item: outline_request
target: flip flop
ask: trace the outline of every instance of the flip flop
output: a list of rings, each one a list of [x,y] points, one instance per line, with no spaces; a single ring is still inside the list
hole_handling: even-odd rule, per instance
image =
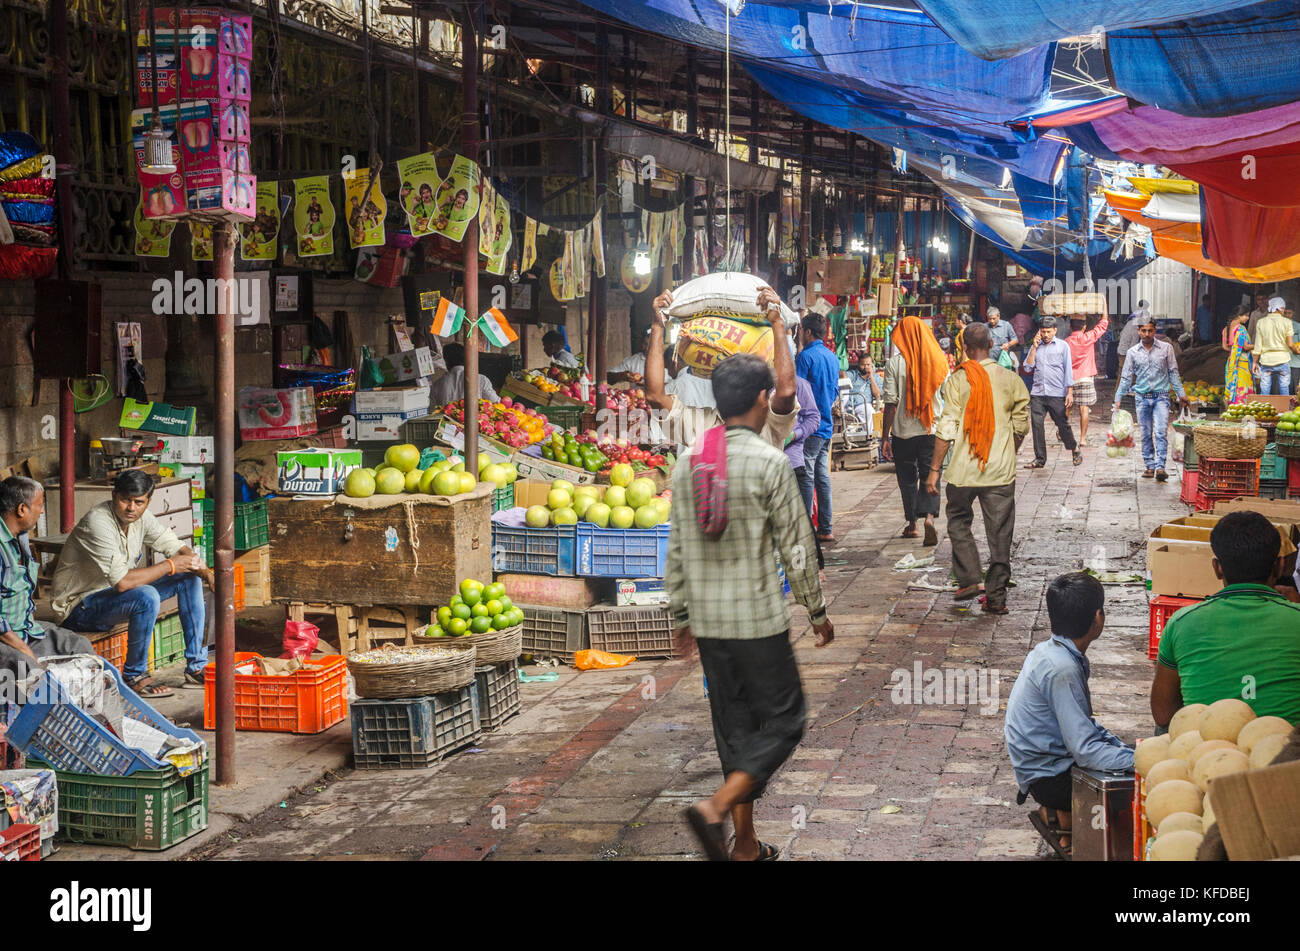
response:
[[[924,546],[931,547],[938,545],[938,539],[936,527],[931,523],[927,523],[924,527]]]
[[[151,698],[163,698],[172,696],[173,692],[170,687],[155,682],[147,675],[125,684],[132,690],[142,697]]]
[[[763,862],[775,861],[779,859],[780,855],[780,851],[778,847],[760,841],[759,855],[756,861]]]
[[[954,600],[959,601],[970,600],[980,594],[983,590],[979,584],[971,585],[956,589],[953,594]]]
[[[919,533],[914,526],[911,528],[905,528],[899,536],[906,539],[912,539],[920,537]]]
[[[684,811],[684,816],[697,838],[709,861],[728,861],[724,828],[722,822],[710,823],[696,806],[692,805]]]
[[[1036,810],[1028,814],[1029,822],[1059,857],[1067,861],[1071,860],[1071,852],[1069,847],[1062,846],[1059,837],[1065,833],[1058,826],[1054,829],[1042,816],[1039,812]]]

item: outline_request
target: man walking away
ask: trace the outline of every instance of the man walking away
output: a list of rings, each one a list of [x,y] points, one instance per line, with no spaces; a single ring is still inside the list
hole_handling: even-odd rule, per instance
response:
[[[917,538],[917,518],[924,518],[924,545],[933,547],[938,541],[934,520],[939,513],[939,499],[923,491],[924,480],[932,465],[934,448],[934,427],[940,412],[937,394],[949,371],[947,358],[927,327],[916,316],[905,316],[892,331],[895,352],[886,363],[882,447],[884,458],[894,460],[906,525],[901,537]]]
[[[800,485],[806,506],[810,508],[815,488],[818,518],[817,537],[822,542],[833,543],[831,496],[829,474],[830,445],[833,434],[832,408],[839,398],[839,361],[825,345],[826,322],[824,317],[811,313],[802,317],[800,331],[800,352],[796,361],[796,373],[810,383],[821,417],[821,425],[815,434],[808,437],[805,443],[805,469]]]
[[[1125,354],[1124,369],[1114,397],[1112,415],[1119,410],[1122,397],[1131,390],[1134,394],[1138,420],[1142,436],[1142,450],[1145,467],[1143,478],[1154,478],[1161,483],[1169,478],[1164,468],[1167,451],[1167,436],[1170,414],[1169,393],[1172,387],[1183,407],[1188,404],[1171,343],[1156,339],[1156,327],[1154,319],[1148,317],[1140,329],[1140,342]]]
[[[1058,326],[1054,317],[1045,314],[1040,319],[1040,332],[1024,362],[1033,372],[1030,407],[1035,458],[1028,468],[1041,470],[1046,464],[1047,453],[1044,426],[1045,415],[1051,414],[1061,441],[1072,453],[1073,465],[1078,466],[1082,461],[1082,454],[1075,440],[1067,415],[1073,403],[1073,355],[1070,347],[1062,340],[1057,339]]]
[[[1268,304],[1268,314],[1258,322],[1253,339],[1254,347],[1253,354],[1259,366],[1260,394],[1286,395],[1290,393],[1291,357],[1296,345],[1293,335],[1292,322],[1285,314],[1285,301],[1280,297],[1273,297]]]
[[[725,425],[705,432],[673,471],[675,513],[670,534],[665,580],[675,640],[684,648],[694,636],[708,687],[708,697],[724,781],[714,795],[686,809],[686,817],[710,860],[775,860],[778,849],[758,841],[753,826],[753,806],[771,777],[799,743],[804,729],[805,705],[796,662],[789,640],[790,617],[777,569],[778,554],[795,599],[808,610],[819,648],[831,642],[834,634],[819,581],[813,532],[803,508],[795,479],[783,454],[762,437],[775,378],[770,367],[756,355],[734,355],[722,361],[711,376],[716,402]],[[735,844],[728,857],[723,823],[729,813],[734,822]]]
[[[947,524],[953,552],[953,568],[959,587],[953,598],[963,601],[978,596],[981,571],[979,554],[972,531],[974,501],[980,502],[991,557],[985,583],[985,613],[1007,615],[1005,600],[1010,573],[1010,550],[1014,531],[1016,454],[1029,428],[1029,393],[1017,375],[997,365],[988,357],[990,342],[986,327],[973,324],[966,333],[967,360],[947,379],[939,391],[944,407],[937,426],[932,466],[925,487],[930,495],[937,496],[941,464],[950,447],[954,448],[947,472]]]
[[[1028,816],[1031,823],[1058,855],[1069,859],[1072,803],[1071,769],[1076,765],[1087,769],[1124,772],[1133,769],[1134,750],[1094,720],[1088,684],[1091,668],[1085,655],[1088,648],[1101,634],[1105,623],[1104,590],[1100,582],[1082,571],[1058,576],[1047,588],[1046,600],[1052,637],[1036,645],[1029,653],[1008,699],[1004,731],[1006,745],[1019,788],[1017,804],[1022,805],[1031,795],[1041,808]]]
[[[1201,302],[1195,313],[1195,326],[1199,344],[1203,345],[1213,342],[1213,313],[1210,306],[1211,297],[1208,293],[1201,297]]]
[[[1080,446],[1087,444],[1087,433],[1091,408],[1096,402],[1095,380],[1098,368],[1096,360],[1095,343],[1104,338],[1108,327],[1108,318],[1103,316],[1092,330],[1086,330],[1086,317],[1077,313],[1071,317],[1071,334],[1064,339],[1071,352],[1073,380],[1072,395],[1074,405],[1079,407],[1081,426],[1079,441]]]

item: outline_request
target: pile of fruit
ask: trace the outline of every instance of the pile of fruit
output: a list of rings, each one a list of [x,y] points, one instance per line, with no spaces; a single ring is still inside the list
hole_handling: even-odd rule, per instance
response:
[[[517,468],[511,463],[494,463],[486,453],[480,453],[478,478],[466,471],[464,460],[458,456],[436,462],[426,469],[418,469],[421,451],[413,444],[395,444],[386,450],[384,463],[375,469],[361,468],[350,472],[344,481],[344,494],[351,498],[366,498],[376,494],[387,495],[414,493],[450,496],[472,492],[481,481],[493,483],[498,488],[513,483],[518,477]]]
[[[595,474],[610,465],[610,459],[594,445],[594,440],[584,441],[570,433],[556,431],[543,445],[541,451],[543,459],[563,463]]]
[[[1225,387],[1220,385],[1213,385],[1202,380],[1198,380],[1185,385],[1186,394],[1191,401],[1207,404],[1215,404],[1224,402],[1225,396]]]
[[[506,397],[496,403],[483,399],[479,399],[478,420],[479,433],[518,449],[539,442],[555,430],[548,420],[534,409],[525,407]],[[446,404],[441,410],[442,414],[462,426],[465,421],[464,400]]]
[[[605,458],[606,464],[597,471],[602,475],[609,476],[616,465],[629,465],[633,472],[640,472],[653,467],[665,467],[665,473],[675,462],[675,457],[670,453],[660,453],[651,448],[640,447],[632,444],[625,438],[614,439],[607,436],[602,438],[592,429],[573,437],[578,453],[582,455],[584,446],[593,447],[599,455]],[[629,478],[623,485],[631,484]],[[567,462],[567,440],[565,453]],[[561,461],[558,454],[557,449],[557,461]]]
[[[1251,707],[1240,699],[1231,698],[1208,704],[1189,704],[1173,715],[1167,734],[1139,741],[1135,754],[1135,769],[1145,783],[1145,815],[1156,836],[1149,855],[1151,860],[1194,860],[1203,836],[1216,821],[1207,792],[1217,777],[1267,767],[1290,739],[1294,727],[1284,719],[1274,716],[1257,717]]]
[[[546,505],[532,505],[525,511],[525,523],[535,528],[575,524],[580,520],[591,523],[601,528],[631,528],[650,529],[669,520],[671,512],[671,491],[656,496],[654,482],[645,478],[633,480],[628,486],[612,485],[604,488],[587,485],[577,487],[565,480],[557,480],[551,483]]]
[[[425,630],[426,637],[455,637],[503,630],[523,623],[523,613],[506,594],[504,585],[497,582],[485,585],[475,579],[465,579],[459,585],[460,594],[452,596],[448,605],[437,607],[433,622]]]
[[[1252,416],[1258,424],[1273,423],[1279,421],[1279,416],[1275,408],[1269,404],[1259,401],[1254,400],[1244,403],[1234,404],[1226,409],[1222,414],[1222,420],[1241,420]]]
[[[547,393],[554,393],[560,391],[560,385],[550,379],[539,370],[533,369],[524,372],[519,378],[533,386]]]
[[[639,388],[624,388],[612,386],[602,382],[597,389],[605,395],[605,403],[606,409],[616,412],[621,410],[628,412],[635,410],[648,410],[649,406],[645,398],[644,390]],[[594,405],[594,399],[589,401]]]
[[[1300,409],[1287,411],[1278,416],[1277,429],[1280,432],[1300,432]]]

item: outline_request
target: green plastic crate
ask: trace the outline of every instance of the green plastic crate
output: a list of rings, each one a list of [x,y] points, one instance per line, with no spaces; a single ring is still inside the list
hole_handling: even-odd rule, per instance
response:
[[[152,669],[167,667],[184,657],[184,635],[180,614],[172,614],[157,621],[154,629],[151,648]]]
[[[59,838],[73,842],[125,847],[136,850],[162,851],[208,828],[209,764],[205,762],[201,769],[182,777],[175,767],[156,770],[141,770],[125,777],[105,776],[57,770]],[[49,768],[38,760],[28,759],[29,767]]]
[[[1288,458],[1278,455],[1276,443],[1269,443],[1266,447],[1261,461],[1260,476],[1260,481],[1286,481],[1288,477]]]
[[[514,484],[510,484],[493,490],[492,497],[492,513],[515,507],[514,494]]]
[[[266,498],[244,503],[236,503],[234,507],[234,546],[236,551],[243,551],[269,544],[269,521]],[[215,499],[203,499],[203,535],[205,539],[207,566],[213,568],[215,564]]]
[[[583,406],[571,405],[537,406],[537,412],[547,418],[552,424],[564,429],[575,429],[581,426],[582,416],[585,410]]]

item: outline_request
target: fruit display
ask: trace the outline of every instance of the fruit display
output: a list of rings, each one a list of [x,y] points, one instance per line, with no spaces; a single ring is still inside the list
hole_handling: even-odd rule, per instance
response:
[[[505,586],[497,581],[486,585],[474,579],[464,579],[459,586],[459,594],[453,596],[447,605],[439,606],[435,611],[431,623],[423,634],[428,637],[457,637],[507,629],[523,623],[523,612],[507,596]]]
[[[610,464],[609,458],[595,446],[594,438],[585,440],[570,433],[556,431],[543,445],[541,451],[543,459],[563,463],[595,474]]]
[[[1220,404],[1225,402],[1225,387],[1221,385],[1212,385],[1203,380],[1199,380],[1185,384],[1185,392],[1190,401],[1205,404]]]
[[[436,462],[424,470],[417,467],[422,453],[413,444],[394,444],[385,451],[385,463],[374,469],[364,468],[353,470],[344,482],[344,494],[351,498],[367,498],[376,494],[393,495],[405,493],[453,496],[474,491],[480,482],[491,483],[497,488],[511,484],[518,479],[518,471],[512,463],[494,463],[486,453],[480,453],[478,477],[466,471],[464,460],[458,456]]]
[[[1287,411],[1278,416],[1277,429],[1280,432],[1300,432],[1300,409]]]
[[[524,520],[529,527],[538,528],[577,524],[580,520],[604,528],[628,529],[633,528],[649,529],[669,521],[671,512],[671,491],[656,496],[654,483],[647,478],[629,480],[627,485],[611,485],[603,488],[587,485],[576,487],[566,480],[556,480],[551,483],[546,505],[537,504],[527,507]]]
[[[1139,741],[1135,753],[1135,769],[1145,786],[1145,815],[1155,837],[1148,857],[1152,860],[1193,860],[1205,833],[1215,821],[1208,792],[1216,778],[1269,766],[1295,730],[1286,720],[1275,716],[1257,717],[1251,707],[1240,699],[1230,698],[1210,704],[1193,704],[1183,707],[1172,717],[1168,734]]]
[[[602,383],[596,389],[605,396],[605,409],[617,412],[621,411],[630,412],[636,410],[648,411],[650,407],[646,400],[644,390],[639,388],[624,388]],[[589,401],[594,406],[594,399]]]
[[[483,399],[479,400],[478,420],[479,432],[514,448],[520,448],[540,442],[554,431],[554,427],[534,409],[517,404],[508,396],[496,403]],[[464,400],[444,405],[441,411],[444,416],[463,426],[465,421]]]
[[[1234,404],[1222,412],[1222,420],[1242,420],[1248,417],[1253,417],[1257,423],[1263,424],[1276,422],[1280,419],[1277,410],[1269,404],[1260,401],[1252,400],[1245,403]]]
[[[534,369],[526,371],[521,374],[516,374],[516,378],[520,379],[529,384],[545,392],[550,393],[560,392],[560,384],[549,378],[539,370]]]
[[[595,431],[589,430],[574,436],[564,434],[559,441],[553,436],[550,446],[555,461],[575,465],[608,477],[616,465],[629,465],[634,472],[641,472],[654,467],[664,467],[665,472],[670,470],[677,458],[670,452],[657,452],[654,447],[645,447],[632,444],[627,438],[614,439],[607,436],[602,438]],[[597,469],[587,469],[585,463],[588,456],[602,463]],[[570,444],[577,455],[578,462],[571,461]],[[544,458],[547,447],[543,446]]]

